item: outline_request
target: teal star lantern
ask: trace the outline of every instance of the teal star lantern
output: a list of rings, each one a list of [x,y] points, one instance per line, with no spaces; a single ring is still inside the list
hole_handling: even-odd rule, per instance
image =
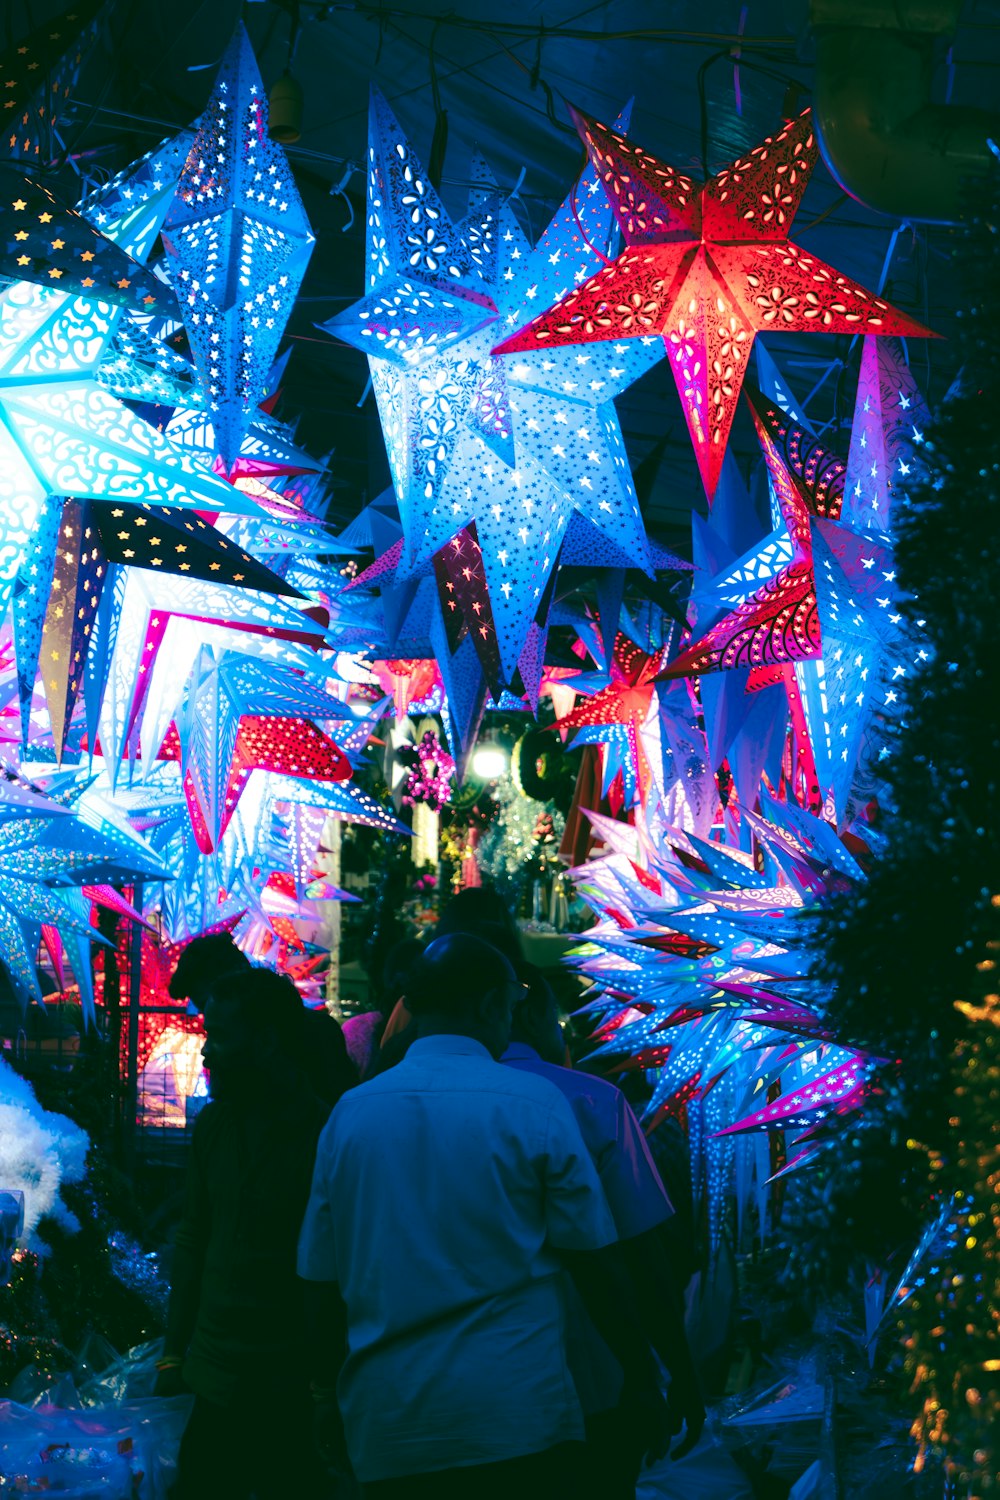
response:
[[[14,603],[15,639],[29,697],[51,583],[64,497],[130,504],[152,503],[178,509],[259,514],[259,507],[189,456],[98,383],[96,375],[119,311],[92,299],[53,292],[22,281],[0,293],[0,616]]]
[[[200,119],[163,233],[185,324],[220,454],[228,467],[238,458],[243,438],[266,387],[271,367],[315,242],[285,153],[268,135],[266,95],[248,35],[240,23],[225,54],[209,104]]]

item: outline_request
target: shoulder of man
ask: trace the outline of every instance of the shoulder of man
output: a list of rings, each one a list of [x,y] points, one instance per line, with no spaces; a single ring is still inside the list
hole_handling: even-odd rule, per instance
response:
[[[485,1055],[473,1058],[469,1073],[469,1094],[474,1097],[509,1097],[523,1104],[534,1103],[543,1108],[562,1111],[566,1101],[559,1088],[547,1078],[535,1073],[510,1067]],[[386,1096],[405,1093],[413,1088],[419,1077],[420,1068],[419,1059],[409,1054],[406,1058],[394,1067],[372,1077],[345,1093],[335,1107],[327,1131],[332,1133],[338,1121],[348,1124],[352,1117],[381,1109]]]

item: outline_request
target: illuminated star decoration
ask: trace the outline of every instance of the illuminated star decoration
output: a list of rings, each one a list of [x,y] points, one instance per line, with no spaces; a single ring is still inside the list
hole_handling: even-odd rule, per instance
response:
[[[89,979],[89,944],[95,932],[90,923],[90,904],[79,888],[96,882],[136,878],[163,879],[168,872],[140,838],[126,834],[120,826],[92,813],[81,816],[39,799],[38,815],[27,815],[24,806],[9,806],[8,783],[0,782],[0,933],[5,961],[19,994],[41,1000],[34,959],[42,925],[54,928],[75,948],[74,970]],[[86,997],[85,981],[81,981],[81,994]]]
[[[523,273],[533,253],[511,209],[495,191],[476,190],[469,214],[454,225],[381,95],[372,97],[369,140],[367,295],[324,327],[368,353],[403,529],[402,578],[419,570],[458,533],[475,522],[496,633],[503,681],[512,682],[575,508],[600,530],[617,557],[646,570],[650,560],[606,374],[591,389],[585,368],[553,367],[549,372],[526,360],[523,383],[515,390],[504,361],[491,357],[490,348],[507,316],[527,295]]]
[[[267,98],[246,29],[240,23],[225,54],[209,104],[200,119],[163,234],[190,344],[215,432],[218,451],[227,465],[233,464],[258,403],[315,243],[286,155],[267,133]]]
[[[38,161],[44,153],[55,157],[63,144],[54,137],[54,128],[63,121],[76,84],[81,63],[97,35],[99,14],[104,7],[104,0],[80,0],[61,15],[40,24],[0,58],[0,153],[10,158]]]
[[[811,513],[815,514],[839,514],[843,483],[843,463],[838,464],[839,480],[832,495],[823,466],[821,479],[799,462],[797,474],[784,461],[795,464],[802,444],[797,439],[801,433],[773,403],[764,410],[751,403],[773,490],[790,547],[790,560],[772,572],[763,566],[764,581],[671,663],[666,676],[692,675],[743,668],[762,669],[819,656],[822,647],[813,573]],[[723,595],[735,585],[741,593],[739,581],[728,569],[721,582]],[[769,555],[775,546],[774,538],[766,538],[764,548]],[[758,571],[744,562],[736,573]],[[784,453],[775,445],[786,439]]]
[[[848,465],[773,401],[750,398],[775,497],[789,535],[794,556],[669,665],[666,676],[750,667],[752,688],[770,668],[794,669],[795,684],[789,683],[793,719],[801,705],[821,793],[831,795],[839,819],[847,818],[860,761],[868,773],[885,753],[884,723],[899,711],[898,681],[926,654],[920,642],[906,642],[890,537],[869,528],[870,513],[891,517],[890,487],[919,468],[920,425],[910,423],[902,434],[895,416],[900,400],[915,399],[897,386],[897,404],[889,407],[892,465],[869,461],[862,480],[850,482]],[[855,420],[868,418],[873,371],[896,368],[899,357],[892,341],[869,340],[865,350]],[[884,454],[886,441],[881,423],[866,428],[871,451]],[[719,585],[723,598],[732,584],[732,569]],[[854,503],[849,511],[844,503],[849,487]]]
[[[176,312],[175,296],[168,286],[74,210],[62,205],[41,182],[0,166],[0,269],[5,275],[67,293],[82,293],[106,303],[127,305],[162,317]]]
[[[923,326],[789,241],[788,234],[819,154],[808,110],[748,154],[700,185],[603,124],[574,111],[574,119],[613,206],[627,245],[621,256],[497,347],[502,354],[661,335],[675,378],[706,492],[713,496],[755,334],[768,331],[927,335]]]
[[[856,531],[867,529],[890,535],[899,498],[926,476],[926,466],[923,456],[924,434],[931,415],[897,340],[865,338],[845,479],[842,521]]]
[[[0,294],[0,614],[14,597],[15,640],[26,668],[21,687],[30,691],[52,575],[61,513],[59,496],[134,504],[148,503],[203,511],[256,513],[255,504],[212,475],[95,382],[94,375],[117,312],[105,303],[43,289],[20,281]]]
[[[624,634],[618,632],[608,667],[609,682],[557,721],[554,728],[583,730],[574,743],[605,743],[608,747],[605,763],[605,792],[619,770],[623,776],[625,801],[631,806],[636,794],[644,804],[652,783],[652,772],[642,737],[642,729],[656,700],[655,680],[665,664],[668,652],[667,646],[648,653]]]
[[[707,1197],[711,1242],[718,1243],[727,1205],[734,1197],[739,1214],[755,1207],[762,1237],[769,1217],[769,1184],[775,1176],[804,1165],[833,1137],[835,1122],[851,1118],[864,1104],[870,1062],[863,1054],[838,1044],[823,1019],[827,995],[811,949],[811,926],[799,914],[861,878],[863,872],[827,824],[792,805],[765,798],[764,815],[745,814],[759,856],[670,828],[647,828],[648,865],[637,864],[639,830],[597,818],[606,852],[573,872],[579,893],[599,916],[574,960],[600,992],[588,1007],[597,1016],[598,1057],[655,1071],[656,1082],[647,1117],[651,1124],[684,1108],[688,1122],[694,1192]],[[785,1131],[787,1156],[776,1172],[765,1133]]]
[[[180,759],[185,791],[198,843],[206,853],[217,847],[253,769],[258,768],[289,776],[311,777],[322,781],[348,779],[352,768],[341,750],[310,720],[342,718],[349,714],[341,702],[295,673],[233,651],[216,652],[204,646],[195,662],[184,703],[175,720],[175,735],[168,738],[160,754]]]
[[[183,575],[244,588],[294,595],[296,591],[198,516],[159,506],[112,506],[67,500],[63,505],[55,556],[51,592],[43,626],[39,656],[56,753],[60,757],[82,684],[88,645],[104,587],[116,564]]]
[[[284,666],[315,671],[316,649],[326,643],[323,629],[306,613],[285,600],[226,583],[213,583],[183,575],[162,576],[150,570],[129,568],[105,587],[86,664],[84,689],[87,729],[92,745],[97,732],[113,785],[124,757],[134,763],[141,744],[157,746],[163,741],[185,689],[185,684],[202,646],[229,647]],[[143,778],[147,778],[151,761],[143,759]]]
[[[156,243],[190,147],[192,133],[186,130],[171,138],[89,194],[79,206],[84,219],[144,265]],[[127,310],[117,323],[96,378],[117,394],[145,402],[192,407],[202,400],[190,362],[165,340],[176,327],[176,316],[166,321],[155,312]]]

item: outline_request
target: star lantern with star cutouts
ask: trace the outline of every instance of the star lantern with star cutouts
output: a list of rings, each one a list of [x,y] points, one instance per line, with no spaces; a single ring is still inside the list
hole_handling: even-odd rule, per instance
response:
[[[87,650],[103,589],[114,565],[142,568],[281,595],[297,596],[297,591],[250,556],[201,517],[160,506],[111,506],[66,500],[63,505],[50,597],[44,620],[39,656],[57,757],[64,751],[68,729],[82,685]]]
[[[218,846],[253,768],[325,781],[349,778],[352,767],[339,747],[312,721],[348,717],[348,711],[341,702],[296,673],[276,665],[265,665],[235,650],[218,652],[203,646],[195,660],[184,699],[160,754],[179,761],[192,821],[201,847],[208,853]]]
[[[37,163],[45,157],[58,155],[61,145],[53,133],[65,120],[82,63],[97,35],[104,0],[79,0],[63,14],[41,23],[0,58],[0,156]]]
[[[755,335],[766,331],[928,335],[919,323],[788,240],[789,230],[819,155],[809,110],[701,185],[605,125],[574,110],[574,120],[612,204],[627,246],[618,258],[498,345],[496,353],[509,354],[658,336],[670,362],[707,494],[714,494]]]
[[[192,352],[215,433],[217,451],[228,468],[234,464],[263,392],[315,242],[284,150],[268,136],[266,95],[249,38],[240,22],[224,56],[208,106],[199,120],[174,201],[164,223],[163,236]]]
[[[8,276],[67,293],[81,293],[105,303],[128,306],[162,318],[176,312],[176,300],[171,289],[112,240],[101,233],[77,211],[61,204],[43,183],[0,164],[0,270]]]
[[[586,517],[595,536],[620,560],[647,570],[650,557],[612,398],[622,377],[609,373],[616,358],[573,354],[550,361],[520,360],[516,372],[489,352],[499,332],[553,279],[561,256],[572,282],[572,265],[595,266],[600,258],[564,208],[533,252],[509,204],[489,181],[474,190],[466,218],[453,222],[381,95],[373,91],[369,136],[367,290],[363,300],[323,326],[368,354],[403,530],[400,581],[419,572],[473,522],[493,618],[462,616],[478,647],[498,652],[502,683],[511,684],[537,616],[545,614],[545,594],[574,510]],[[614,231],[609,210],[598,213],[589,193],[584,213],[597,241]],[[655,354],[635,348],[650,364]]]
[[[48,290],[20,280],[0,293],[0,613],[13,601],[22,708],[30,697],[56,556],[63,497],[217,512],[257,513],[256,504],[211,474],[96,382],[95,375],[117,311],[104,302]]]

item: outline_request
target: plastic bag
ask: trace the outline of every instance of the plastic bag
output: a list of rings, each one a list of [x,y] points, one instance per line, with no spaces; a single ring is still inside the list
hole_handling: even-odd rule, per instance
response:
[[[82,1405],[101,1406],[152,1397],[155,1389],[157,1374],[156,1364],[162,1353],[163,1339],[133,1347],[123,1357],[112,1351],[113,1358],[101,1368],[92,1369],[89,1378],[83,1379],[79,1359],[74,1374],[78,1384]]]
[[[678,1461],[667,1458],[641,1473],[636,1492],[637,1500],[753,1500],[753,1490],[746,1477],[726,1451],[707,1433],[689,1455]]]
[[[130,1401],[102,1407],[67,1409],[45,1404],[27,1408],[10,1401],[0,1402],[0,1475],[12,1486],[21,1485],[24,1493],[31,1494],[33,1485],[80,1500],[165,1500],[174,1473],[179,1442],[193,1402],[189,1396]]]
[[[135,1494],[132,1470],[126,1459],[110,1450],[99,1447],[76,1448],[68,1445],[53,1445],[28,1459],[19,1469],[15,1481],[19,1495],[58,1495],[64,1500],[131,1500]]]

